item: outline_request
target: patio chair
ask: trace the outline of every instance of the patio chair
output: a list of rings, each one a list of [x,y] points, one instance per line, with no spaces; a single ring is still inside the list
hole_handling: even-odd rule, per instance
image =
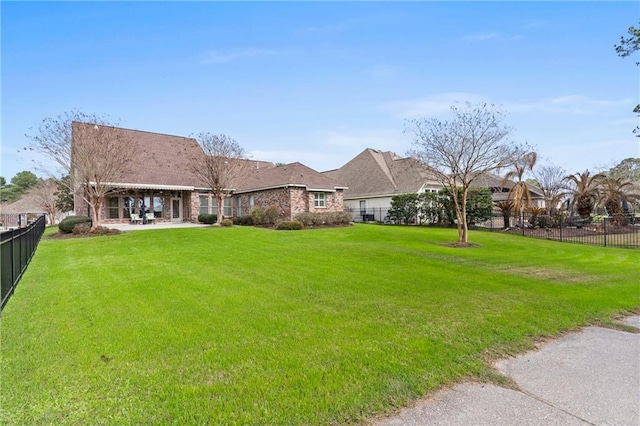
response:
[[[142,220],[139,214],[131,213],[130,216],[130,222],[134,224],[137,223],[142,223]]]
[[[154,213],[146,213],[145,218],[146,216],[147,223],[155,223],[156,217],[155,219]]]

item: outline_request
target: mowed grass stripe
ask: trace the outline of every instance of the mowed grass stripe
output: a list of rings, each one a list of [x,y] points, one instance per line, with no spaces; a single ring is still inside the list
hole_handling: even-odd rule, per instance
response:
[[[491,378],[490,359],[530,348],[535,339],[592,322],[604,322],[640,306],[637,251],[564,244],[500,234],[471,233],[477,248],[463,249],[446,246],[455,239],[455,230],[367,225],[286,233],[254,228],[168,229],[89,239],[59,240],[44,239],[2,318],[2,422],[9,424],[55,423],[74,424],[170,423],[191,424],[351,424],[390,410],[443,385],[470,377]]]

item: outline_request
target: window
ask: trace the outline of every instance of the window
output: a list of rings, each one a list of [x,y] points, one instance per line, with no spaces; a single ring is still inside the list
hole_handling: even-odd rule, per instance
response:
[[[117,197],[108,197],[107,200],[107,219],[119,219],[119,198]]]
[[[218,211],[217,202],[217,198],[216,200],[215,196],[211,198],[212,204],[210,213],[213,214],[217,215]]]
[[[366,213],[366,200],[361,200],[359,201],[360,209],[360,213],[361,215],[365,215]]]
[[[226,217],[232,217],[232,199],[230,198],[226,198],[224,199],[223,208],[223,216]]]
[[[314,206],[317,208],[322,208],[326,207],[325,193],[319,192],[318,192],[314,194]]]
[[[199,198],[200,205],[199,212],[201,214],[208,214],[209,212],[209,197],[206,195],[200,195]]]
[[[223,202],[223,213],[224,217],[232,217],[233,213],[232,214],[233,206],[232,198],[225,198]],[[211,199],[211,203],[210,214],[218,214],[217,200],[214,195]],[[201,198],[201,207],[200,212],[205,214],[205,211],[202,207],[202,195]]]
[[[153,197],[153,205],[154,217],[158,218],[162,218],[163,209],[164,205],[164,198],[160,197]]]
[[[239,195],[237,199],[237,207],[236,216],[242,216],[242,199]]]
[[[130,218],[131,213],[134,213],[134,198],[132,197],[123,197],[123,218]]]
[[[249,197],[249,207],[250,213],[253,210],[255,201],[254,202],[254,197],[255,196],[251,195]]]
[[[138,198],[138,207],[140,215],[143,216],[150,212],[150,197],[148,196],[143,196]]]

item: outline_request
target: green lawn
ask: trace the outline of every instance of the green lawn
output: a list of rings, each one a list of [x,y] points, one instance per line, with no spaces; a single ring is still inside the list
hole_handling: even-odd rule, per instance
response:
[[[43,239],[25,275],[2,314],[0,424],[338,424],[362,422],[442,386],[463,379],[500,380],[489,366],[492,359],[528,349],[536,339],[590,323],[609,324],[614,317],[640,307],[639,251],[567,244],[488,232],[471,232],[470,240],[480,245],[466,250],[445,245],[456,239],[456,230],[367,225],[346,228],[300,231],[276,231],[244,227],[176,229],[133,232],[107,237],[65,240]]]

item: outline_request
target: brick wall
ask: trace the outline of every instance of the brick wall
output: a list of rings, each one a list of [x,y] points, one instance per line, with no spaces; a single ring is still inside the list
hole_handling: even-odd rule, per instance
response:
[[[233,200],[234,210],[234,217],[236,213],[237,198],[241,199],[241,210],[242,215],[246,215],[250,214],[250,205],[249,200],[250,196],[254,196],[254,207],[259,206],[265,209],[273,205],[277,205],[280,209],[281,218],[284,220],[293,220],[297,214],[307,212],[342,212],[344,208],[343,191],[339,190],[334,193],[326,193],[325,197],[326,207],[317,209],[314,205],[315,201],[313,192],[308,192],[305,188],[295,187],[289,187],[239,194],[235,195]]]

